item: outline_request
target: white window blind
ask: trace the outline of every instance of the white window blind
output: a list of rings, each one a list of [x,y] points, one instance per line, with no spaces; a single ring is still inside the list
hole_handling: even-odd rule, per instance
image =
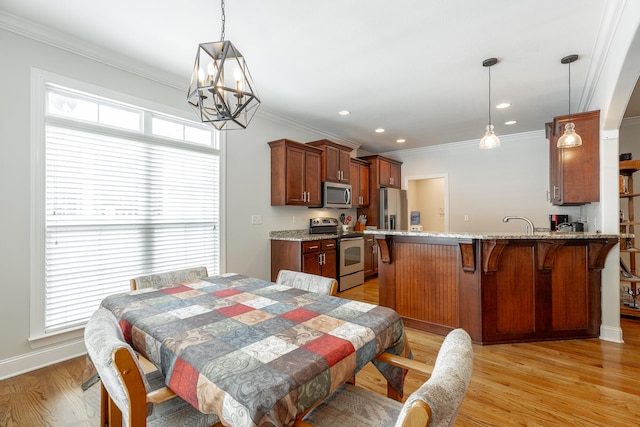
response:
[[[162,130],[144,129],[144,123],[152,127],[154,112],[129,106],[123,107],[113,101],[73,93],[50,87],[47,91],[48,106],[45,118],[45,165],[46,169],[45,212],[45,263],[44,334],[67,330],[84,324],[106,295],[129,290],[129,279],[144,274],[204,265],[212,275],[219,272],[219,154],[211,142],[206,148],[206,133],[210,132],[209,142],[215,140],[213,130],[203,129],[192,122],[171,118],[173,140]],[[198,133],[198,144],[189,142],[188,135],[195,129]],[[91,114],[83,114],[78,108],[85,108]],[[188,131],[174,131],[181,126]]]

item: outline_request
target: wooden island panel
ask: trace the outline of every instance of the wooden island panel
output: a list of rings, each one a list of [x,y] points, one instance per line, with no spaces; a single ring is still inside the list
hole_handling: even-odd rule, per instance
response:
[[[536,305],[535,267],[534,263],[535,255],[533,245],[509,245],[503,251],[498,270],[495,274],[488,277],[487,296],[489,312],[495,306],[496,317],[495,322],[496,328],[494,333],[498,336],[508,334],[530,334],[536,331],[536,315],[535,311]],[[489,325],[494,322],[488,322]]]
[[[458,246],[428,243],[421,244],[411,243],[396,246],[399,263],[396,267],[396,311],[407,320],[412,319],[437,325],[455,325],[459,323],[458,314],[458,269],[460,262]],[[420,259],[425,261],[417,264],[410,261],[414,259]]]
[[[601,318],[600,273],[607,255],[619,239],[603,237],[562,239],[557,236],[549,238],[472,239],[377,233],[375,237],[380,249],[378,285],[380,304],[393,308],[402,316],[407,326],[444,335],[453,328],[461,327],[468,331],[474,342],[485,344],[591,337],[599,336]]]
[[[587,246],[570,245],[562,247],[555,256],[554,268],[551,272],[551,328],[556,331],[562,331],[576,329],[589,329],[600,325],[589,325],[589,318],[599,319],[599,313],[591,312],[590,307],[600,306],[600,286],[591,286],[589,282],[587,251]],[[581,261],[581,265],[576,265],[577,260]]]

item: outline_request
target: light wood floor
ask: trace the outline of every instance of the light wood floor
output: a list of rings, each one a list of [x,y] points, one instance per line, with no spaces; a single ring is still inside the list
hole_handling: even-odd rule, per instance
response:
[[[474,345],[474,372],[470,386],[455,426],[640,426],[640,321],[623,319],[622,326],[626,344],[618,344],[592,339],[484,346]],[[93,374],[93,368],[84,356],[0,382],[0,427],[61,426],[98,426],[99,388],[96,384],[85,392],[81,390],[81,383]],[[443,337],[406,328],[415,359],[433,364]],[[386,394],[386,383],[374,368],[369,364],[357,377],[356,384]],[[377,283],[374,279],[361,286],[343,292],[339,296],[377,304]],[[409,373],[405,387],[406,396],[427,379],[415,373]]]

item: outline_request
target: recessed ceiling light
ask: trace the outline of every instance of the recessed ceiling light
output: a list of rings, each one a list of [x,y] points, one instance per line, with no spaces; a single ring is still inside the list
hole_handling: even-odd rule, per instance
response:
[[[503,109],[507,108],[511,106],[511,104],[507,102],[506,102],[496,105],[497,110],[498,109]]]
[[[350,111],[346,110],[342,110],[337,113],[340,115],[345,116],[350,114]]]
[[[406,141],[406,139],[397,139],[397,141],[395,142],[400,143],[405,143]]]
[[[378,128],[376,129],[375,130],[376,133],[382,133],[386,131],[382,128]]]
[[[511,121],[507,121],[506,120],[505,125],[513,125],[517,123],[517,121],[513,120],[509,120]]]

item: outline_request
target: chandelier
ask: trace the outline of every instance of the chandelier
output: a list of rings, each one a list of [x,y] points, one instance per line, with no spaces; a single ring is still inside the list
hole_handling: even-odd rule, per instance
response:
[[[575,62],[578,58],[578,55],[574,54],[561,58],[561,64],[568,64],[568,70],[569,81],[568,85],[569,91],[569,114],[568,121],[565,126],[565,130],[562,136],[557,141],[557,148],[568,148],[577,147],[582,145],[582,139],[579,134],[575,130],[575,126],[571,119],[571,63]]]
[[[489,72],[489,89],[488,91],[489,95],[488,100],[489,98],[489,122],[486,128],[486,133],[480,141],[479,148],[482,149],[491,149],[500,147],[500,140],[498,136],[494,133],[494,127],[491,122],[491,67],[499,62],[497,58],[488,58],[482,62],[483,67],[488,68]]]
[[[221,12],[222,28],[220,41],[199,44],[187,97],[187,101],[196,112],[201,122],[209,123],[219,130],[246,128],[260,105],[260,102],[244,57],[230,41],[224,40],[225,34],[225,0],[221,0]]]

